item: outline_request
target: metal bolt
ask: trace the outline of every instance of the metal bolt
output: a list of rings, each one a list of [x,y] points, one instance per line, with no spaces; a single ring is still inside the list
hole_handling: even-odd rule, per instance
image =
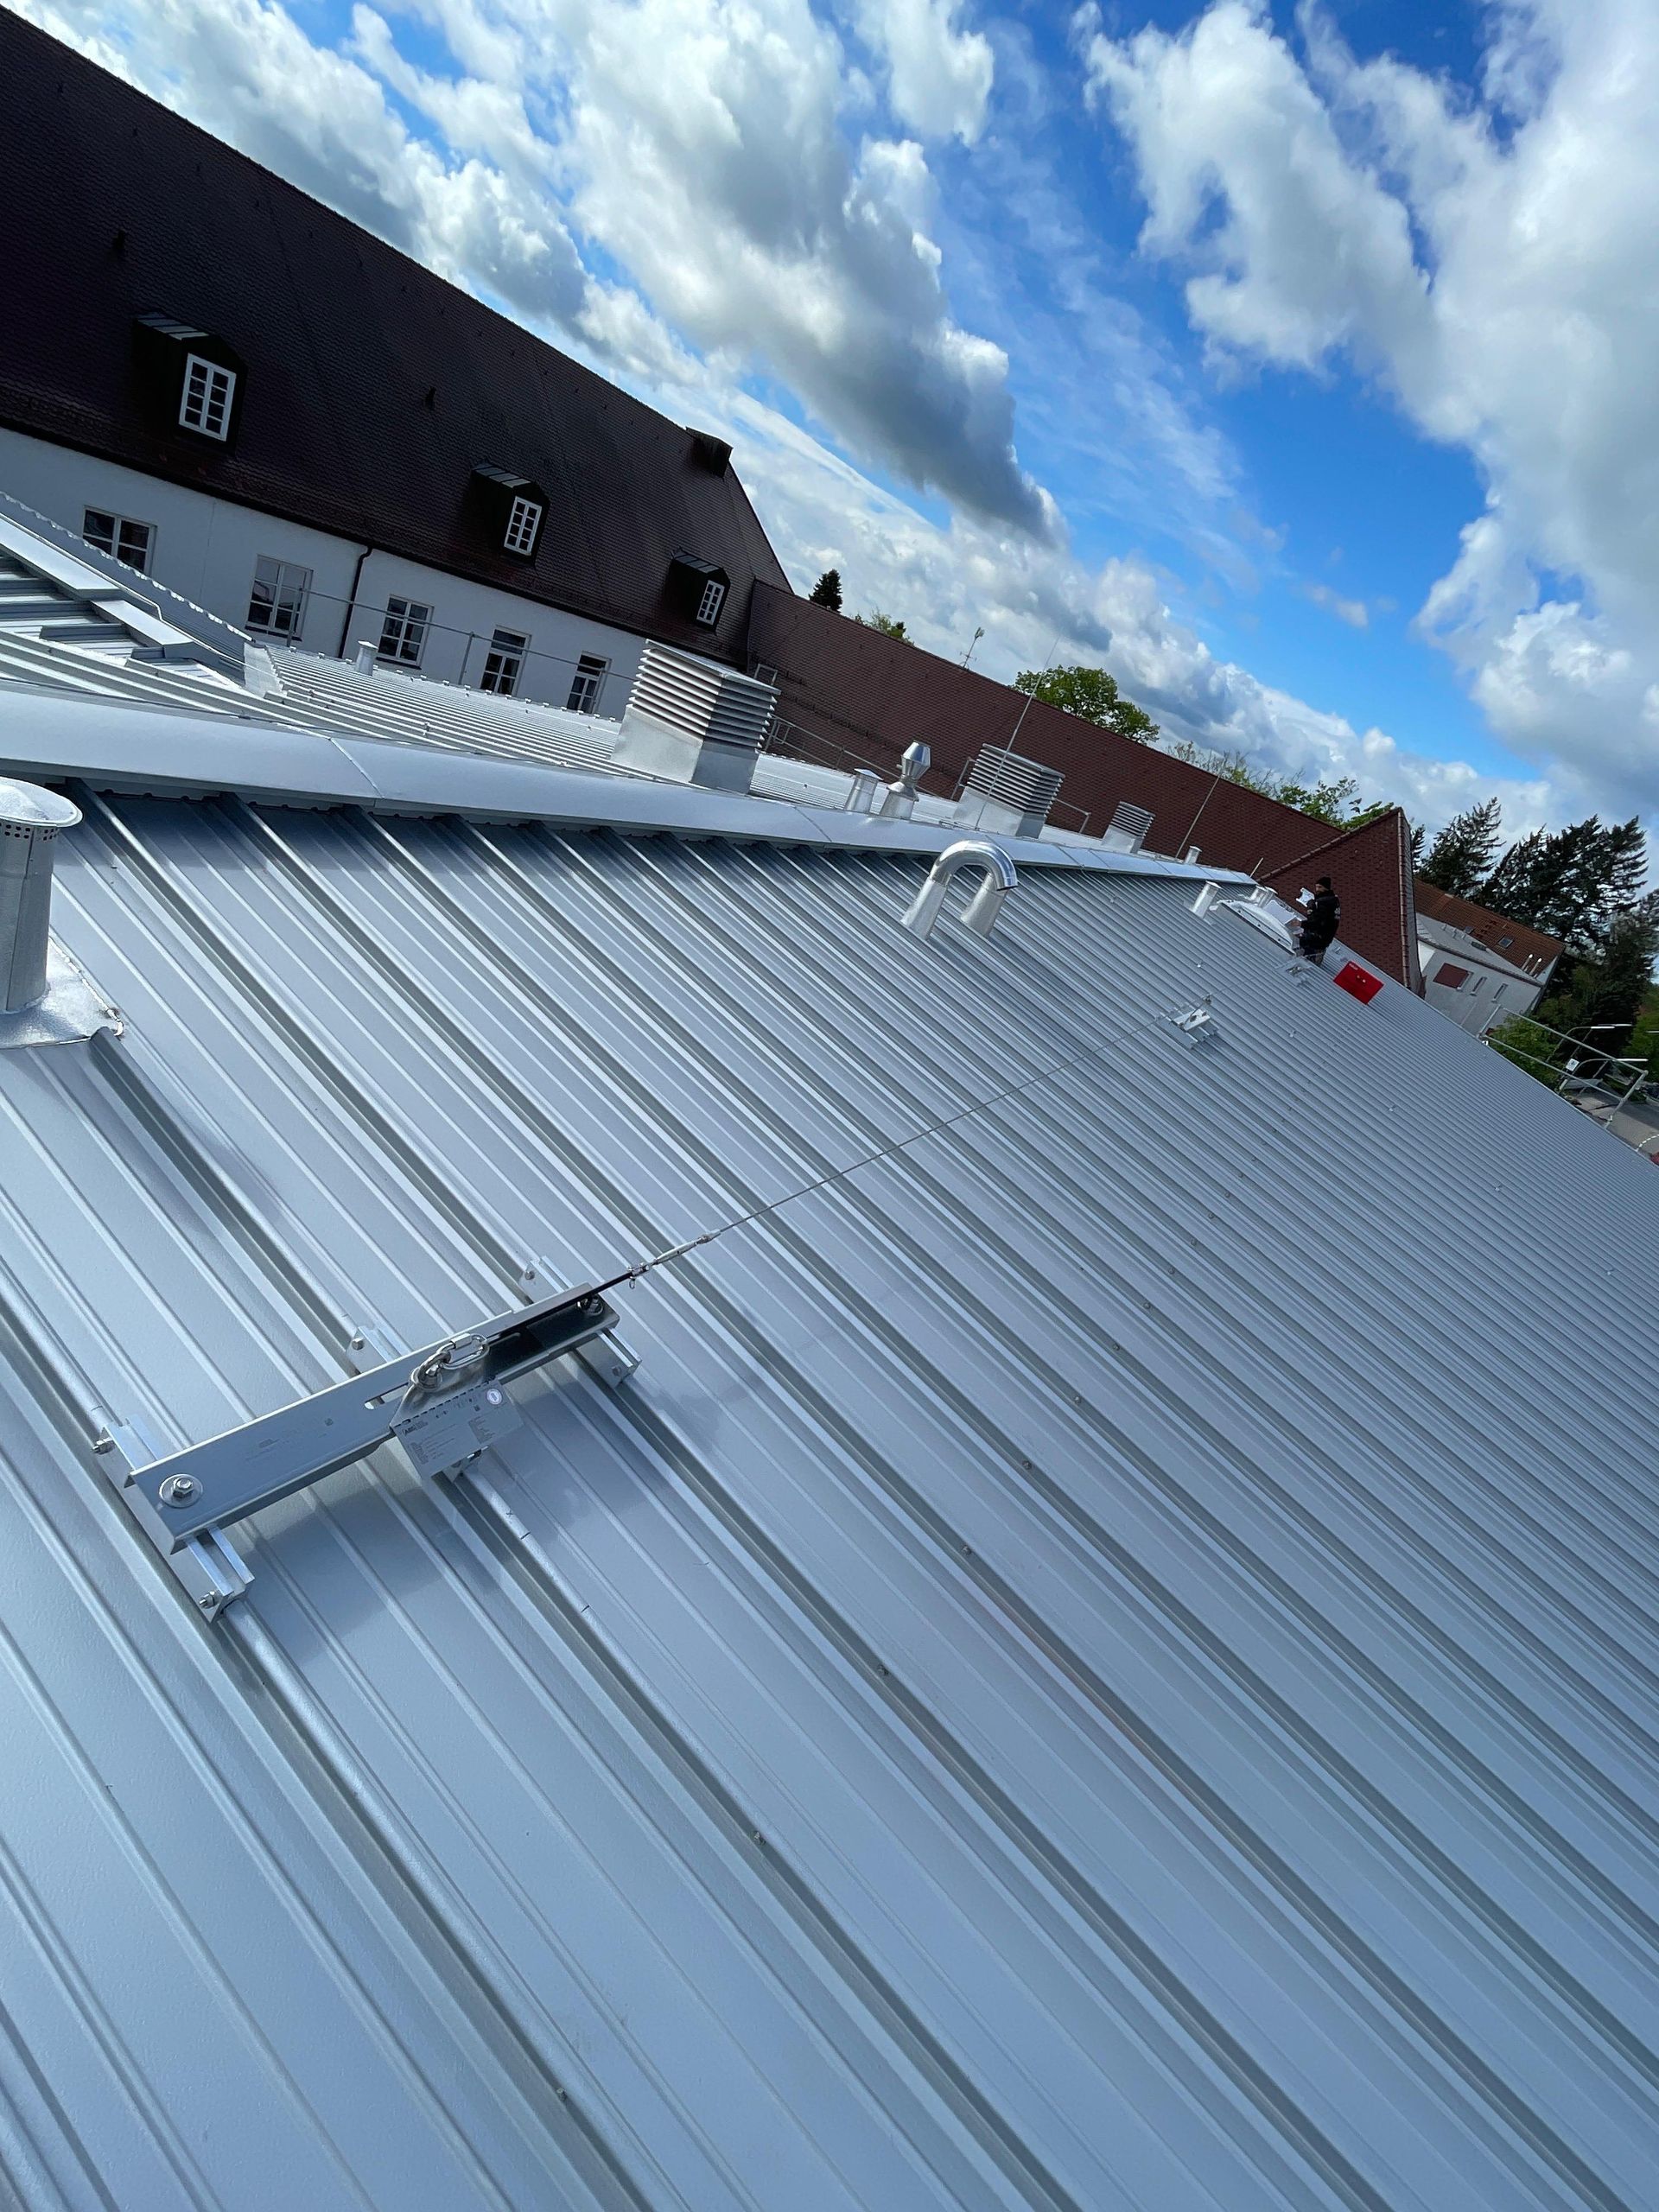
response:
[[[95,1453],[103,1454],[109,1452],[114,1447],[114,1438],[107,1433],[101,1433],[93,1441],[92,1449]]]
[[[201,1484],[196,1478],[187,1474],[180,1474],[168,1478],[160,1485],[158,1496],[162,1503],[168,1506],[181,1507],[194,1501],[200,1493]]]

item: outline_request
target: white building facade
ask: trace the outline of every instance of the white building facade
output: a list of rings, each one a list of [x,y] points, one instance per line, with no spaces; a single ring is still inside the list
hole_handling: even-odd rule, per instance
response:
[[[39,512],[250,634],[320,654],[349,658],[366,642],[386,665],[465,688],[511,694],[585,712],[620,715],[638,671],[645,639],[637,634],[180,484],[15,430],[0,429],[0,485]]]
[[[1417,918],[1419,954],[1427,1001],[1472,1034],[1481,1036],[1500,1022],[1529,1012],[1540,998],[1554,969],[1554,962],[1530,969],[1512,963],[1467,932],[1420,912]]]

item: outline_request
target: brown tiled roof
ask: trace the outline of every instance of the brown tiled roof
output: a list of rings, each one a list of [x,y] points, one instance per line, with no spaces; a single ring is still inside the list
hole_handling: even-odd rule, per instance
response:
[[[0,421],[16,428],[543,601],[740,659],[753,577],[785,583],[783,572],[735,474],[714,468],[692,435],[10,13],[0,9],[0,123],[7,144],[6,331],[0,365]],[[217,448],[158,423],[143,404],[135,364],[134,319],[156,311],[200,326],[236,350],[247,371],[233,449]],[[540,485],[550,502],[533,565],[510,561],[463,511],[475,464],[505,467]],[[732,584],[716,636],[695,626],[665,592],[671,558],[682,547],[725,569]]]
[[[1091,832],[1102,831],[1119,802],[1130,802],[1153,813],[1148,847],[1179,855],[1197,843],[1205,861],[1268,880],[1298,861],[1329,831],[1299,810],[1017,693],[1009,687],[764,583],[756,587],[749,634],[750,662],[776,668],[785,717],[885,769],[912,741],[925,741],[932,753],[931,787],[951,791],[981,747],[1014,743],[1018,751],[1064,770],[1065,782],[1053,819],[1061,827],[1077,825],[1067,805],[1087,810]],[[1342,856],[1344,938],[1394,978],[1418,988],[1408,835],[1396,816],[1392,829],[1354,843]]]
[[[1522,968],[1546,968],[1560,957],[1566,949],[1563,942],[1463,898],[1446,893],[1418,877],[1414,887],[1417,907],[1425,916],[1471,935],[1502,957]]]
[[[1260,879],[1292,900],[1303,889],[1313,890],[1320,875],[1329,875],[1342,907],[1340,941],[1367,961],[1420,991],[1421,985],[1415,938],[1409,825],[1401,810],[1394,809],[1356,828],[1330,833],[1294,861]]]

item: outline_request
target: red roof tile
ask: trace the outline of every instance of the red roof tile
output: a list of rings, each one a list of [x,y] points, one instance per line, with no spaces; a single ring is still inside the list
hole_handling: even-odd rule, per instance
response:
[[[1566,951],[1563,942],[1475,903],[1445,892],[1419,878],[1414,885],[1418,908],[1424,915],[1467,933],[1519,968],[1548,967]]]

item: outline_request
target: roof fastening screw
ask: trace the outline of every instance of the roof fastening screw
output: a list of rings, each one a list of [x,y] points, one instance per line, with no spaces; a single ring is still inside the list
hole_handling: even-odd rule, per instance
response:
[[[162,1503],[171,1507],[182,1507],[193,1502],[200,1493],[201,1485],[196,1478],[187,1474],[180,1474],[168,1478],[160,1485],[158,1496]]]

